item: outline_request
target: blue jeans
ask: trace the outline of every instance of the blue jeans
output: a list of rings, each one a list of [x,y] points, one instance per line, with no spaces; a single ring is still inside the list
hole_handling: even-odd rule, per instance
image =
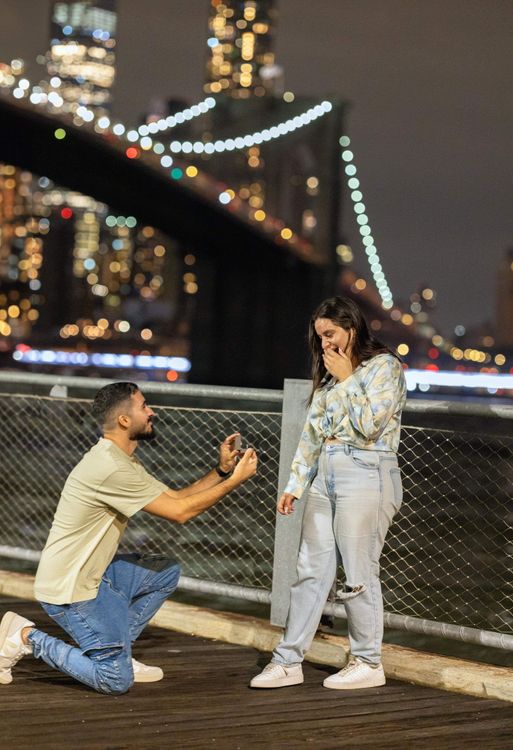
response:
[[[78,646],[74,647],[35,628],[28,636],[35,657],[40,658],[53,667],[102,693],[111,694],[124,694],[134,682],[131,658],[132,644],[165,600],[176,588],[181,570],[176,561],[163,556],[130,554],[122,554],[114,557],[103,576],[97,595],[94,599],[60,605],[40,602],[45,612],[71,636]]]
[[[340,596],[346,608],[351,654],[370,664],[380,664],[383,630],[383,606],[379,572],[379,560],[389,526],[402,501],[402,485],[396,456],[393,452],[363,450],[340,444],[324,444],[321,454],[318,473],[309,490],[304,513],[297,569],[298,579],[291,589],[291,601],[284,637],[273,653],[273,662],[288,665],[300,663],[313,640],[330,590],[336,576],[337,564],[341,561],[345,572],[346,584]]]

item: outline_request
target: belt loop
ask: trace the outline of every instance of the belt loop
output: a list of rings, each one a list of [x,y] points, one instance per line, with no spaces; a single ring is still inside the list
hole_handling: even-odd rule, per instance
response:
[[[351,447],[348,444],[344,444],[344,451],[346,455],[350,455],[351,451]]]

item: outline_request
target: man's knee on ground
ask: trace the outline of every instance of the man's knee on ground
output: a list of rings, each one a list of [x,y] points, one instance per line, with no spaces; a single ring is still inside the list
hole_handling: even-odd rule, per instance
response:
[[[109,695],[118,695],[126,693],[134,683],[134,678],[131,657],[127,655],[122,647],[115,647],[108,649],[103,649],[90,654],[91,658],[96,664],[97,688],[99,692]]]
[[[118,678],[102,680],[99,683],[99,692],[108,695],[121,695],[127,693],[134,683],[133,675],[131,678],[127,676],[118,676]]]

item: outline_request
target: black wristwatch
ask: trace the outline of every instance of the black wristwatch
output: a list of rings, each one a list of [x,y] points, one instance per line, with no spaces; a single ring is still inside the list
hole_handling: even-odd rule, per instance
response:
[[[225,472],[221,469],[219,465],[218,464],[215,468],[216,473],[217,473],[220,478],[224,479],[230,476],[232,472],[231,470],[226,472]]]

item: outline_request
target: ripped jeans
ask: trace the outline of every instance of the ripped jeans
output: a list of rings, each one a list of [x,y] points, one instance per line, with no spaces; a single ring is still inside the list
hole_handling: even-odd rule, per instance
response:
[[[39,602],[46,613],[73,638],[78,647],[72,646],[37,629],[33,629],[28,637],[34,656],[43,660],[52,667],[105,694],[123,694],[130,688],[134,681],[131,659],[132,644],[166,599],[176,588],[180,573],[180,566],[174,560],[158,555],[122,554],[115,556],[103,575],[97,595],[94,599],[61,605]]]
[[[351,654],[374,666],[380,663],[383,632],[383,605],[379,573],[379,560],[389,526],[402,501],[402,487],[396,454],[392,452],[360,450],[345,444],[324,444],[320,457],[318,473],[309,490],[304,513],[297,569],[298,579],[291,589],[291,599],[286,628],[282,640],[273,653],[272,662],[289,666],[301,662],[315,635],[327,598],[336,576],[337,564],[342,562],[346,579],[345,590],[341,595],[347,614]]]

